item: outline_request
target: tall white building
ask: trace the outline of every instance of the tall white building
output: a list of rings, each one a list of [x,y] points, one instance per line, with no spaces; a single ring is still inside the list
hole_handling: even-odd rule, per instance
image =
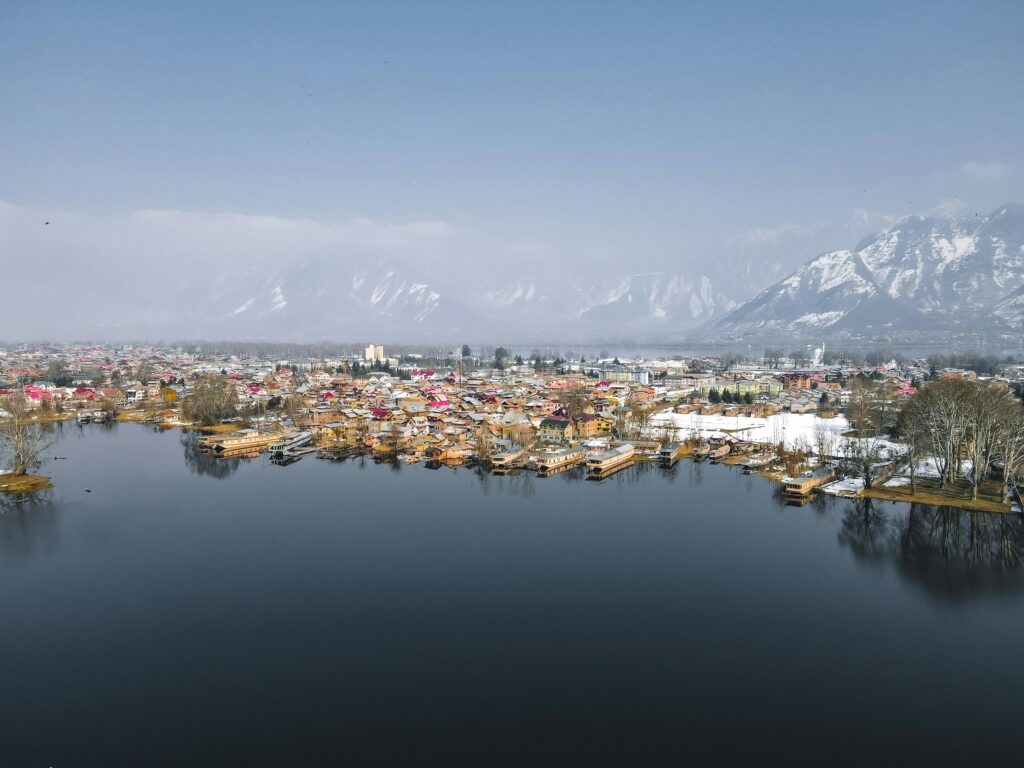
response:
[[[384,347],[380,345],[369,344],[365,349],[364,354],[364,360],[367,362],[384,362],[386,359]]]

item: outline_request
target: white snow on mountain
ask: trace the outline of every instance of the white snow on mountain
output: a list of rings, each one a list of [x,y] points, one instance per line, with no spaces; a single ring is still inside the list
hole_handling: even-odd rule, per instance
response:
[[[861,242],[855,249],[830,252],[819,256],[723,318],[716,329],[732,333],[772,330],[799,331],[835,326],[848,330],[897,327],[907,329],[953,327],[1024,327],[1024,205],[1006,205],[991,215],[956,219],[941,219],[912,216]]]

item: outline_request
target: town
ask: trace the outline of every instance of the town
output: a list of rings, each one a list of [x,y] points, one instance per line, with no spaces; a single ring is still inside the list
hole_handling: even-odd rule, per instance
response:
[[[221,459],[267,455],[274,464],[287,465],[309,455],[336,461],[363,454],[388,462],[423,463],[432,468],[476,463],[495,473],[534,471],[544,477],[581,466],[591,478],[603,479],[641,460],[671,465],[682,458],[728,464],[775,479],[792,503],[803,503],[818,493],[897,500],[919,500],[987,511],[1020,511],[1016,482],[1024,457],[1019,396],[1024,386],[1024,364],[1009,358],[916,358],[825,354],[824,347],[788,355],[768,349],[758,359],[671,356],[637,358],[533,353],[526,357],[500,347],[476,354],[468,345],[444,352],[389,354],[382,345],[370,344],[344,355],[292,356],[141,345],[23,345],[0,351],[0,444],[14,461],[0,476],[0,491],[32,488],[25,480],[44,462],[47,430],[59,421],[106,424],[128,420],[201,432],[199,448]],[[962,398],[957,425],[940,426],[928,400]]]

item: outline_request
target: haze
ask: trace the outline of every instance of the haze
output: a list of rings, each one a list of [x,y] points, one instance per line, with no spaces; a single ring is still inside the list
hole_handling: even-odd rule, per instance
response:
[[[594,313],[628,279],[637,291],[677,291],[694,324],[718,316],[825,249],[843,248],[909,214],[968,215],[1024,198],[1021,187],[1024,6],[1018,3],[860,3],[844,8],[816,4],[516,3],[499,7],[482,3],[173,4],[7,2],[0,13],[0,238],[4,307],[0,338],[362,338],[382,328],[391,340],[477,335],[505,341],[558,335],[550,308],[571,294],[580,337],[588,327],[611,336],[622,313]],[[505,308],[529,301],[513,328],[501,329]],[[493,326],[479,324],[488,305]]]

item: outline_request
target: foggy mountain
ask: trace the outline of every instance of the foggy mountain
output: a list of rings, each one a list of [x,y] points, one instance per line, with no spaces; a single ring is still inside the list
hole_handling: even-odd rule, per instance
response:
[[[888,330],[982,330],[1019,329],[1024,327],[1024,205],[1005,204],[991,214],[949,219],[914,216],[860,242],[851,250],[830,251],[817,257],[710,326],[714,332],[736,334],[866,332]]]
[[[860,242],[854,249],[826,252],[773,284],[799,263],[800,246],[759,260],[757,252],[679,259],[671,269],[650,269],[643,258],[561,260],[556,254],[486,243],[443,221],[393,225],[363,219],[339,224],[264,216],[155,211],[116,216],[43,213],[0,203],[0,248],[5,255],[3,280],[5,308],[0,337],[9,340],[56,339],[158,339],[373,340],[417,343],[490,342],[670,341],[714,335],[806,334],[893,329],[1003,329],[1024,327],[1024,205],[1004,205],[988,216],[959,218],[911,217]]]

